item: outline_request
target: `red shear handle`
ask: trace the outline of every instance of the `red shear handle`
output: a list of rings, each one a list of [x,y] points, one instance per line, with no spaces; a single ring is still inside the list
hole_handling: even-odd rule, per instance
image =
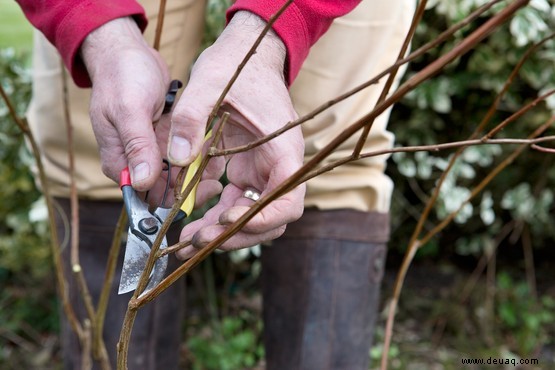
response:
[[[120,178],[119,183],[120,189],[124,187],[125,186],[131,186],[131,179],[129,169],[130,168],[126,167],[120,172]]]

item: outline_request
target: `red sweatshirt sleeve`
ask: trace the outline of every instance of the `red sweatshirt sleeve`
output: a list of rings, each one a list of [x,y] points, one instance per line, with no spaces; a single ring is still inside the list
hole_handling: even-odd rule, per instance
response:
[[[113,19],[128,16],[133,16],[141,30],[146,29],[147,21],[144,10],[135,0],[17,0],[29,21],[46,36],[51,43],[57,48],[77,85],[81,87],[89,87],[91,83],[84,64],[78,52],[81,44],[87,35],[95,29]]]
[[[273,29],[283,41],[287,49],[286,77],[290,85],[293,82],[309,52],[310,47],[326,32],[334,18],[347,14],[359,4],[361,0],[296,0],[291,4],[274,24]],[[286,0],[238,0],[228,9],[227,16],[228,21],[232,18],[233,14],[240,10],[245,10],[256,14],[266,21],[282,7]]]

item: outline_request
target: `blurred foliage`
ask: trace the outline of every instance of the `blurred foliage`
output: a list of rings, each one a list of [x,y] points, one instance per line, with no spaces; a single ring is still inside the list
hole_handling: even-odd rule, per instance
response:
[[[244,369],[253,367],[259,359],[263,357],[263,348],[259,340],[261,333],[261,323],[259,319],[251,313],[247,311],[243,311],[239,317],[227,317],[218,322],[216,326],[207,326],[201,327],[197,333],[190,336],[187,340],[187,346],[191,353],[192,370],[227,370]]]
[[[261,340],[262,329],[260,296],[256,285],[260,267],[260,246],[229,252],[217,252],[208,257],[203,263],[190,274],[194,289],[189,290],[188,304],[189,312],[185,325],[187,355],[185,357],[187,364],[185,368],[196,370],[218,370],[255,369],[264,358]]]
[[[420,145],[462,140],[469,136],[482,118],[519,59],[527,49],[553,29],[554,6],[544,0],[533,0],[527,8],[521,10],[513,19],[469,53],[448,66],[444,72],[419,87],[395,107],[390,126],[401,145]],[[486,291],[478,289],[468,307],[455,304],[452,298],[436,297],[429,299],[418,297],[419,301],[408,316],[421,317],[410,331],[412,336],[407,343],[393,344],[389,355],[393,368],[411,368],[415,357],[423,356],[423,368],[433,363],[441,368],[459,368],[462,354],[484,355],[482,348],[489,348],[488,356],[493,354],[507,357],[530,356],[549,343],[552,332],[552,299],[546,294],[537,299],[530,295],[528,285],[501,273],[499,279],[499,290],[494,296],[495,312],[484,317]],[[553,244],[555,233],[549,221],[554,207],[552,190],[555,173],[551,168],[552,160],[550,155],[527,151],[472,203],[464,206],[452,225],[419,252],[421,257],[430,259],[471,258],[473,267],[478,256],[491,252],[499,233],[508,223],[514,226],[511,240],[516,243],[524,222],[529,226],[537,249]],[[209,300],[208,309],[214,314],[201,325],[193,325],[188,329],[189,339],[186,345],[194,359],[193,368],[206,369],[218,368],[241,369],[252,365],[250,354],[262,350],[251,334],[259,335],[259,323],[252,314],[232,319],[226,318],[225,300],[238,298],[229,285],[240,284],[245,275],[236,273],[227,284],[208,278],[203,280],[212,287],[203,286],[204,291],[220,290],[217,296],[226,298]],[[402,252],[418,216],[438,177],[446,167],[452,152],[395,154],[388,170],[396,185],[392,211],[393,231],[391,246]],[[514,146],[491,145],[468,148],[458,160],[442,189],[431,221],[438,222],[459,207],[470,193],[471,189],[513,150]],[[529,59],[503,100],[488,129],[555,85],[555,43],[550,41]],[[431,0],[413,43],[414,48],[435,38],[439,33],[461,20],[485,0],[439,1]],[[550,117],[555,109],[555,98],[550,98],[500,133],[497,137],[525,137]],[[430,312],[447,315],[456,327],[446,333],[455,336],[455,340],[445,341],[452,347],[436,352],[436,344],[425,339]],[[482,18],[457,33],[455,37],[410,65],[407,74],[407,78],[450,49],[486,19]],[[223,1],[213,0],[208,6],[207,43],[211,43],[220,31],[223,20]],[[227,263],[214,269],[215,276],[239,264],[248,275],[244,257],[229,255]],[[383,335],[378,327],[375,345],[369,353],[376,364],[381,356]],[[426,348],[424,355],[411,352],[416,342]],[[401,318],[401,331],[411,324],[411,318]],[[250,275],[257,275],[259,265],[254,263]],[[520,257],[514,267],[518,271],[524,264]],[[458,286],[454,285],[451,293],[457,300]],[[491,329],[488,338],[484,341],[484,329]],[[243,360],[235,356],[243,352]],[[410,216],[415,222],[406,222]]]
[[[231,5],[232,1],[230,0],[208,0],[206,6],[206,11],[204,33],[202,44],[202,50],[211,45],[217,38],[223,30],[225,26],[225,12],[227,8]]]
[[[397,105],[393,112],[389,128],[396,134],[397,145],[425,145],[466,139],[478,125],[513,69],[527,49],[555,29],[555,6],[546,0],[533,0],[511,20],[474,49],[448,66],[441,74],[419,86]],[[500,174],[489,187],[472,202],[464,206],[453,223],[420,252],[433,256],[466,255],[480,256],[508,221],[517,220],[530,225],[533,233],[534,247],[538,249],[555,243],[555,231],[550,224],[554,208],[552,188],[555,182],[555,172],[552,155],[527,150],[511,165]],[[417,218],[453,152],[396,154],[388,170],[396,185],[392,208],[393,218],[393,246],[403,249],[416,222],[406,222],[407,218]],[[442,187],[431,222],[437,223],[459,207],[472,190],[491,170],[514,150],[515,146],[494,146],[469,147],[459,159]],[[490,129],[536,97],[555,87],[555,42],[549,41],[528,60],[504,97],[493,119],[485,130]],[[443,1],[429,1],[424,21],[418,29],[413,44],[413,49],[435,38],[443,30],[461,20],[472,10],[487,2],[483,0]],[[497,138],[508,137],[525,138],[536,128],[547,121],[555,111],[555,98],[552,96],[498,134]],[[454,38],[409,65],[408,77],[453,47],[487,18],[481,17],[477,22],[457,32]],[[545,134],[554,134],[552,128]],[[494,10],[505,4],[501,2]]]
[[[23,52],[30,52],[32,44],[33,35],[32,27],[26,19],[17,2],[10,0],[0,0],[0,28],[0,48],[14,48],[18,51]]]
[[[435,354],[433,360],[425,359],[428,363],[439,362],[446,368],[459,368],[461,353],[473,353],[475,357],[501,356],[506,358],[533,357],[544,352],[549,359],[554,331],[552,276],[537,271],[549,271],[555,235],[553,226],[555,171],[553,155],[527,149],[469,204],[464,205],[452,223],[418,252],[420,263],[452,261],[464,269],[473,269],[479,257],[495,255],[499,274],[490,292],[479,286],[466,304],[459,304],[461,290],[453,284],[451,295],[428,300],[418,309],[433,313],[421,320],[431,320],[437,314],[447,320],[445,343],[450,350]],[[395,133],[397,145],[425,145],[464,140],[475,130],[523,54],[534,44],[555,30],[555,4],[546,0],[532,0],[526,8],[522,9],[509,21],[475,48],[446,67],[442,73],[419,86],[394,107],[389,127]],[[421,212],[455,150],[438,152],[405,153],[393,155],[387,170],[395,184],[392,206],[392,255],[404,251]],[[461,206],[475,186],[497,165],[511,154],[517,146],[488,145],[467,148],[457,161],[444,183],[424,231],[428,231]],[[538,49],[527,61],[512,84],[483,134],[526,104],[555,87],[555,43],[552,39]],[[431,0],[413,41],[413,50],[434,38],[444,30],[461,20],[475,8],[487,2],[483,0],[444,1]],[[551,97],[499,132],[496,137],[524,138],[551,118],[555,112],[555,97]],[[485,20],[484,16],[457,33],[452,39],[410,64],[405,78],[409,77],[452,48]],[[523,282],[525,266],[523,229],[530,231],[538,280],[545,282],[536,299],[527,281]],[[403,356],[399,356],[399,368],[404,368]],[[419,326],[420,335],[425,336],[427,330]],[[408,358],[418,358],[421,354],[413,353]],[[555,134],[551,127],[544,135]],[[507,3],[502,1],[493,11]]]
[[[19,337],[21,341],[29,341],[36,345],[36,336],[56,330],[57,322],[55,291],[51,275],[51,263],[44,209],[40,192],[36,189],[34,179],[29,170],[34,161],[25,144],[23,135],[13,120],[3,100],[0,103],[0,276],[0,334],[0,368],[10,368],[10,349],[14,343],[5,339]],[[30,78],[29,71],[23,68],[27,56],[17,54],[11,49],[2,49],[0,53],[0,81],[19,115],[23,116],[30,97]],[[30,339],[29,334],[31,329],[36,332],[35,339]]]
[[[496,291],[496,310],[497,324],[502,332],[512,350],[521,355],[529,357],[535,353],[546,343],[550,341],[550,337],[554,334],[553,329],[553,323],[555,319],[555,298],[547,295],[542,296],[536,302],[532,297],[529,286],[526,282],[518,281],[505,272],[501,272],[497,278]]]

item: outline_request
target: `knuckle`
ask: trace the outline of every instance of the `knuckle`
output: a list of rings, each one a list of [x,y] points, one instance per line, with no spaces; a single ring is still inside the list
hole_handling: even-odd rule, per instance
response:
[[[299,219],[303,215],[304,211],[304,204],[303,206],[302,204],[298,206],[295,213],[293,215],[293,221],[295,221]]]
[[[102,173],[106,176],[110,177],[111,172],[111,168],[110,164],[105,161],[102,161],[101,167]]]
[[[272,238],[272,239],[276,239],[284,234],[284,233],[286,229],[286,225],[283,225],[275,229],[274,234]]]
[[[110,103],[110,115],[115,122],[129,122],[135,120],[139,117],[147,115],[144,109],[145,104],[137,104],[138,100],[131,96],[125,96],[115,100],[115,101]]]
[[[299,219],[302,215],[304,212],[304,205],[302,201],[297,201],[293,200],[288,202],[287,213],[286,223],[290,223],[295,221]]]
[[[289,218],[288,217],[287,223],[290,223],[296,221],[302,216],[304,209],[303,207],[295,207],[292,211]]]
[[[125,142],[124,146],[124,150],[127,157],[134,157],[138,155],[148,147],[151,141],[147,138],[142,136],[134,136]]]
[[[101,154],[101,170],[103,174],[107,177],[115,180],[116,178],[116,171],[114,168],[114,161],[107,159],[106,156]]]
[[[203,112],[191,106],[190,106],[185,109],[176,110],[172,116],[172,131],[175,132],[186,131],[186,129],[190,129],[192,125],[193,128],[201,125],[207,119],[207,115]]]

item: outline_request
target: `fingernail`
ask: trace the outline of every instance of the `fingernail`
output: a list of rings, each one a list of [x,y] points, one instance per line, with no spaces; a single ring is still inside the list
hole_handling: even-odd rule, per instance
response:
[[[131,174],[132,179],[132,183],[139,182],[149,177],[150,173],[150,168],[148,164],[144,162],[135,166]]]
[[[169,155],[170,159],[178,162],[187,160],[189,158],[191,151],[191,145],[188,140],[182,137],[178,136],[172,136],[170,144]]]

